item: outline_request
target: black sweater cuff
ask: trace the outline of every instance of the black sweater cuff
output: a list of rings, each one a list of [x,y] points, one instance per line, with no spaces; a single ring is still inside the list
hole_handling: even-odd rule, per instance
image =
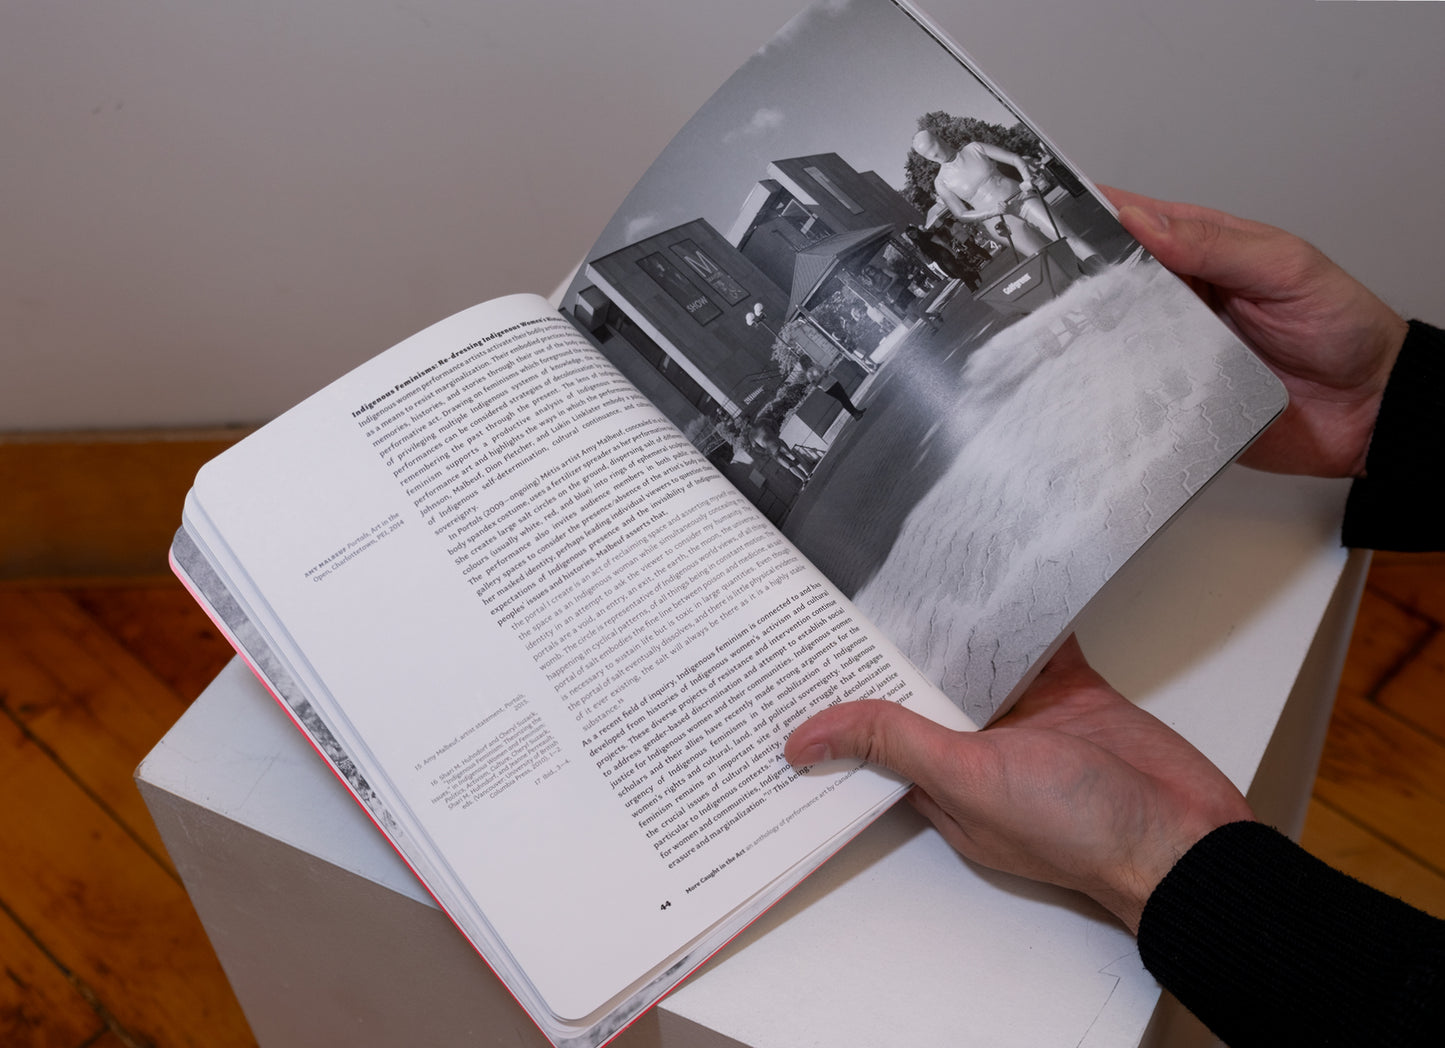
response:
[[[1437,551],[1445,548],[1445,517],[1437,509],[1441,499],[1438,489],[1445,466],[1445,332],[1413,320],[1384,394],[1367,456],[1366,475],[1353,483],[1347,503],[1342,536],[1344,546],[1401,551]]]
[[[1142,915],[1138,941],[1143,962],[1161,983],[1232,1048],[1254,1045],[1445,1045],[1445,924],[1320,862],[1279,832],[1258,823],[1242,822],[1218,828],[1189,850],[1154,891]]]

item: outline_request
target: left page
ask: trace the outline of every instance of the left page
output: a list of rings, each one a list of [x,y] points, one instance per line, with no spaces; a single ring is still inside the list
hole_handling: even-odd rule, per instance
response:
[[[781,741],[796,720],[827,702],[882,694],[959,728],[969,724],[637,393],[543,300],[522,295],[464,311],[374,359],[204,467],[188,502],[185,528],[266,639],[394,823],[382,825],[546,1031],[585,1031],[656,997],[900,793],[901,783],[869,768],[799,776],[781,759]],[[466,454],[489,439],[487,456]]]

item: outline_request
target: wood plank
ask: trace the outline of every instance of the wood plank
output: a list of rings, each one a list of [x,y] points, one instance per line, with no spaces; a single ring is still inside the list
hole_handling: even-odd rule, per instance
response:
[[[1418,653],[1384,684],[1376,697],[1376,701],[1440,742],[1445,742],[1445,630],[1438,630]]]
[[[1368,578],[1368,585],[1389,597],[1400,605],[1432,620],[1438,625],[1445,625],[1445,553],[1431,553],[1409,554],[1381,552],[1374,554]]]
[[[7,503],[0,517],[0,578],[61,578],[90,576],[164,574],[170,540],[179,524],[182,501],[199,467],[245,434],[246,430],[124,432],[67,434],[0,434],[0,489]]]
[[[1317,799],[1311,800],[1301,840],[1306,849],[1329,864],[1365,882],[1436,916],[1445,918],[1445,875],[1416,861],[1330,806]]]
[[[78,1048],[150,1048],[150,1046],[141,1045],[129,1040],[123,1040],[113,1031],[107,1030],[97,1038],[82,1045]]]
[[[1355,693],[1340,691],[1325,744],[1314,795],[1357,823],[1371,827],[1381,838],[1432,869],[1445,873],[1445,745],[1417,730],[1406,721]]]
[[[0,963],[4,977],[0,979],[0,1044],[12,1048],[73,1048],[89,1041],[103,1028],[103,1023],[78,990],[69,983],[61,969],[7,913],[0,911]]]
[[[183,700],[189,702],[198,696],[233,656],[235,652],[177,579],[172,578],[147,585],[117,585],[67,590],[69,597]]]
[[[248,1047],[255,1043],[182,888],[127,834],[8,719],[0,719],[0,797],[0,838],[6,842],[6,858],[0,865],[0,899],[19,923],[33,930],[47,950],[113,1022],[113,1029],[141,1045]]]
[[[1372,697],[1411,657],[1437,628],[1434,623],[1376,590],[1367,587],[1362,596],[1340,683],[1341,688]]]
[[[169,869],[163,846],[133,780],[134,769],[186,708],[183,702],[61,592],[0,589],[0,700],[6,712],[84,786]]]

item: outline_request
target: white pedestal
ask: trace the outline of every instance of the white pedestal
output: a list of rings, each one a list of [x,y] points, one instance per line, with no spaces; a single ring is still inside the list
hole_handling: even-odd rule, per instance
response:
[[[815,1044],[838,1048],[931,1044],[1119,1046],[1149,1040],[1174,1046],[1199,1035],[1187,1019],[1158,1008],[1159,988],[1142,968],[1132,938],[1084,898],[970,866],[904,806],[879,821],[614,1043],[623,1048],[648,1046],[786,1048]],[[267,1048],[287,1046],[544,1045],[544,1040],[238,659],[230,664],[146,759],[137,774],[141,789],[260,1043]],[[1347,557],[1336,539],[1344,486],[1260,475],[1235,468],[1204,493],[1163,536],[1119,573],[1076,625],[1087,655],[1116,686],[1192,740],[1249,793],[1261,818],[1298,833],[1369,557]]]

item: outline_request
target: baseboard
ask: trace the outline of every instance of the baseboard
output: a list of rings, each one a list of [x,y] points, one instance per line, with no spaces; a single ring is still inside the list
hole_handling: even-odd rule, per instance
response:
[[[166,554],[180,517],[183,500],[200,466],[250,431],[231,429],[19,434],[0,434],[0,580],[61,580],[158,575],[167,571]]]

